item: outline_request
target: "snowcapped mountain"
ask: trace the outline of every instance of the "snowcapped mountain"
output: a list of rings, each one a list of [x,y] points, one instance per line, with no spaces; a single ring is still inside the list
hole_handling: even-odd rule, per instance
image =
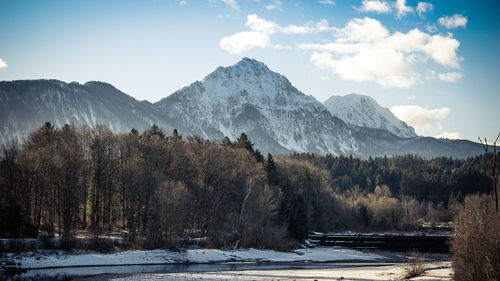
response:
[[[411,138],[417,136],[413,128],[397,118],[390,110],[381,106],[372,98],[368,96],[355,94],[350,94],[343,96],[333,96],[324,102],[324,104],[333,116],[336,116],[348,124],[363,127],[386,130],[402,138]]]
[[[98,124],[102,124],[117,132],[128,131],[134,128],[143,130],[155,124],[172,131],[174,127],[167,117],[156,111],[149,102],[140,102],[118,90],[109,84],[98,82],[88,82],[82,85],[76,82],[68,83],[56,80],[20,80],[18,81],[0,81],[0,133],[0,143],[5,143],[11,138],[22,139],[30,133],[42,126],[44,122],[49,121],[59,127],[67,123],[81,124],[83,123],[93,127]]]
[[[235,139],[241,132],[246,132],[260,150],[276,153],[283,152],[313,152],[338,154],[356,152],[356,141],[351,134],[351,128],[339,119],[331,115],[325,107],[313,97],[304,94],[298,90],[283,76],[268,69],[266,65],[253,59],[245,58],[235,65],[228,67],[219,67],[201,81],[197,81],[154,104],[156,109],[194,133],[210,139],[221,139],[225,136]]]
[[[365,157],[412,153],[428,158],[440,156],[453,157],[468,157],[482,153],[482,145],[464,140],[447,140],[416,136],[413,129],[394,117],[390,111],[381,107],[372,98],[356,95],[330,98],[324,105],[311,96],[306,95],[294,87],[286,77],[270,70],[265,64],[245,57],[233,66],[218,68],[203,79],[179,90],[154,104],[144,101],[140,102],[104,82],[68,83],[56,80],[34,80],[0,81],[0,145],[6,143],[12,138],[22,139],[48,121],[59,127],[67,123],[94,125],[103,124],[117,132],[126,132],[134,128],[142,131],[155,124],[167,132],[177,129],[184,135],[197,135],[214,140],[220,140],[225,136],[235,139],[244,131],[263,153],[317,152],[323,154],[336,154],[346,153]]]

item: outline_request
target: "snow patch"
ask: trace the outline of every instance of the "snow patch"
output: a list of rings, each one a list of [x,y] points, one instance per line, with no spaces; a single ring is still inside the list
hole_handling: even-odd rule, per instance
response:
[[[29,269],[51,267],[85,266],[108,265],[151,264],[195,263],[235,262],[303,262],[307,261],[314,262],[341,261],[351,261],[355,260],[362,261],[373,261],[383,259],[382,256],[372,253],[367,253],[350,249],[330,248],[321,248],[315,248],[299,249],[289,252],[281,252],[270,250],[264,250],[250,249],[231,251],[226,251],[214,249],[199,249],[183,251],[156,250],[142,251],[127,251],[107,254],[99,253],[67,254],[57,251],[51,254],[36,252],[32,254],[22,254],[18,257],[14,254],[7,254],[7,258],[12,258],[21,263],[21,267]]]

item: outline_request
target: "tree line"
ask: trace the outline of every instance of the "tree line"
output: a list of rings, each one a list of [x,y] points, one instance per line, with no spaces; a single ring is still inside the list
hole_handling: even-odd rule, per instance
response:
[[[105,126],[90,127],[69,125],[58,128],[47,122],[27,138],[22,144],[12,143],[3,148],[0,161],[0,237],[34,237],[41,235],[70,237],[80,230],[98,234],[118,229],[124,230],[131,241],[137,241],[144,247],[176,247],[188,240],[202,238],[208,247],[256,247],[285,248],[294,241],[300,241],[311,231],[325,231],[377,229],[404,229],[415,228],[427,221],[437,222],[450,220],[465,196],[470,193],[489,192],[491,184],[486,172],[488,165],[482,156],[462,160],[443,158],[427,160],[412,155],[363,159],[345,155],[337,156],[306,153],[264,157],[243,132],[234,142],[228,138],[218,141],[205,140],[197,136],[182,137],[176,129],[169,135],[155,125],[141,133],[134,129],[127,133],[114,133]]]

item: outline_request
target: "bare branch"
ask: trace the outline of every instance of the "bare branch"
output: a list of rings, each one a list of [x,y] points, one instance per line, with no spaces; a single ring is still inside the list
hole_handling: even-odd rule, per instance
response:
[[[483,146],[485,151],[485,154],[490,165],[491,169],[491,174],[493,183],[493,187],[492,191],[493,191],[495,197],[495,201],[496,211],[499,212],[498,196],[497,181],[497,152],[496,148],[497,142],[500,137],[500,133],[499,133],[493,144],[493,150],[491,153],[491,157],[490,154],[487,140],[488,139],[484,138],[484,144],[480,137],[478,137],[478,138],[480,142]]]
[[[479,136],[478,138],[479,140],[481,144],[482,144],[485,151],[485,154],[487,158],[490,163],[491,166],[491,159],[489,153],[488,143],[486,138],[485,136],[484,143],[483,142]],[[500,136],[500,133],[499,134]]]

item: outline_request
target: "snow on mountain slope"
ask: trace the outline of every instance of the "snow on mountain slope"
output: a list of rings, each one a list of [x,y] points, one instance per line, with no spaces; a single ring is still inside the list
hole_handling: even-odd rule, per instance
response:
[[[480,144],[462,140],[445,140],[415,136],[414,130],[396,118],[386,109],[382,108],[371,98],[355,95],[331,98],[326,104],[332,103],[330,110],[311,96],[304,94],[291,85],[287,78],[270,70],[262,63],[251,59],[245,58],[233,66],[218,68],[201,81],[197,81],[154,104],[144,101],[140,102],[108,84],[100,82],[68,83],[56,80],[36,80],[0,81],[0,146],[8,143],[10,139],[22,139],[48,121],[59,127],[67,123],[86,124],[92,127],[98,124],[106,125],[115,132],[126,132],[133,128],[142,131],[154,124],[170,133],[175,127],[184,135],[199,135],[207,139],[220,140],[226,135],[233,139],[244,131],[263,153],[315,152],[336,154],[347,153],[364,157],[414,153],[426,158],[442,156],[463,158],[480,154],[483,150]]]
[[[324,104],[330,112],[333,115],[339,118],[348,124],[363,127],[386,130],[400,137],[407,138],[415,137],[417,136],[413,128],[397,118],[390,110],[379,105],[374,99],[369,96],[353,94],[342,96],[333,96],[324,102]]]
[[[197,81],[154,104],[156,109],[194,133],[203,137],[220,140],[225,136],[235,139],[241,132],[246,132],[259,149],[276,153],[296,151],[296,152],[343,153],[356,153],[356,140],[351,136],[351,128],[338,118],[332,116],[324,106],[311,96],[307,96],[293,87],[286,77],[272,71],[264,64],[253,59],[245,58],[235,65],[228,67],[219,67],[201,81]]]
[[[171,131],[176,127],[167,118],[155,110],[150,103],[140,102],[118,90],[109,84],[100,82],[88,82],[82,85],[76,82],[68,83],[56,80],[20,80],[16,81],[4,81],[0,82],[0,133],[0,143],[6,143],[12,138],[20,140],[24,138],[31,132],[42,126],[47,120],[59,127],[67,123],[86,124],[93,127],[99,124],[105,125],[117,132],[130,131],[133,127],[141,131],[154,124],[166,130]]]

